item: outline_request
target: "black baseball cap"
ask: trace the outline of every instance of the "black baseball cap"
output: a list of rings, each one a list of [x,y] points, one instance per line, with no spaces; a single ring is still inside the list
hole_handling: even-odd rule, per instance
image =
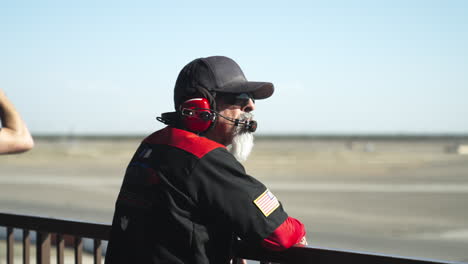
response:
[[[199,96],[208,92],[213,96],[216,92],[225,93],[250,93],[254,99],[264,99],[270,97],[274,91],[274,85],[269,82],[258,82],[248,81],[238,64],[233,60],[227,57],[221,56],[213,56],[209,57],[195,59],[184,67],[179,73],[174,90],[174,101],[176,109],[184,101],[191,98],[195,95]]]

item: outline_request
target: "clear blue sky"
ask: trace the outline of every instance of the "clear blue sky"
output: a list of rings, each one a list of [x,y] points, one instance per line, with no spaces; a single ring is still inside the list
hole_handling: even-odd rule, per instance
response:
[[[410,1],[404,0],[378,1],[152,1],[18,1],[0,2],[0,85],[18,108],[34,134],[49,133],[79,133],[145,134],[162,127],[155,119],[159,113],[173,110],[172,91],[179,70],[192,59],[213,55],[228,55],[240,64],[249,80],[274,82],[276,90],[272,98],[257,102],[256,118],[259,122],[259,134],[332,133],[468,133],[468,1]]]

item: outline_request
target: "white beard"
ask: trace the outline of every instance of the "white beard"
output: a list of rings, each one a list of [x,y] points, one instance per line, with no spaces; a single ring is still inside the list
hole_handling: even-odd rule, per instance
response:
[[[240,162],[246,161],[252,150],[254,145],[254,138],[253,133],[246,130],[244,125],[234,126],[234,134],[232,142],[228,147],[229,152]],[[242,113],[239,119],[244,120],[251,120],[253,117],[253,115],[249,113]]]

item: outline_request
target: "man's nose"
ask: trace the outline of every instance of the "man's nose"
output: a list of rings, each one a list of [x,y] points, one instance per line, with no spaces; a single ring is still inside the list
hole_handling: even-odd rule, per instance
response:
[[[242,111],[246,112],[250,112],[255,110],[255,104],[252,99],[249,99],[248,103],[244,106],[242,107]]]

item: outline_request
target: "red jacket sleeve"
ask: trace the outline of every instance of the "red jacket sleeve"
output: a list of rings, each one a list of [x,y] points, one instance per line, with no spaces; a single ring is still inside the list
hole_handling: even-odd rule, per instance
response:
[[[265,238],[262,242],[262,246],[268,249],[278,251],[285,250],[298,243],[306,234],[304,226],[300,221],[292,217],[288,217],[269,237]]]

